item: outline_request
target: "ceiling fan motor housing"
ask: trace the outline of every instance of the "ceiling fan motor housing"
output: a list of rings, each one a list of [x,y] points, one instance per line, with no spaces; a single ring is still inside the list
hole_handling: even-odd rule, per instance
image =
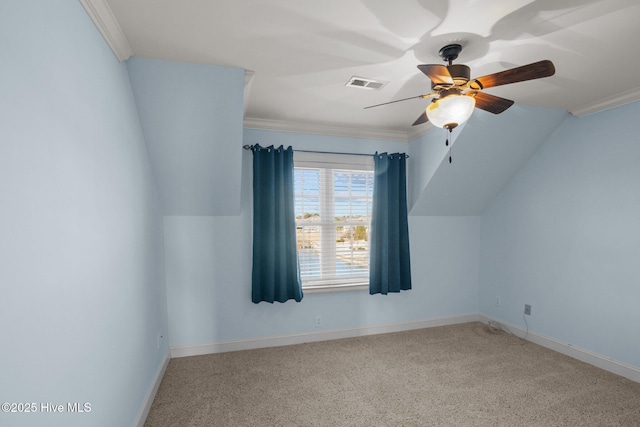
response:
[[[460,86],[465,84],[469,81],[470,77],[470,67],[463,64],[453,64],[453,65],[446,66],[456,86]]]

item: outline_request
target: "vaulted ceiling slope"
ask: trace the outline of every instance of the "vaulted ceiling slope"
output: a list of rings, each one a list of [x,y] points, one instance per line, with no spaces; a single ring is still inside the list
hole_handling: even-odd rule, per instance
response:
[[[151,163],[159,189],[165,215],[217,216],[236,215],[240,213],[242,137],[242,106],[244,75],[241,69],[236,68],[137,58],[132,58],[126,63]]]
[[[450,151],[445,145],[445,131],[434,131],[415,141],[411,145],[427,146],[427,149],[411,150],[412,164],[427,162],[426,157],[434,157],[440,161],[435,170],[422,176],[421,180],[414,180],[414,184],[420,187],[419,196],[414,200],[410,210],[411,216],[468,216],[481,215],[497,195],[568,115],[566,111],[554,109],[515,105],[498,117],[483,111],[476,112],[466,124],[456,137]],[[452,158],[452,164],[447,160],[450,154]]]
[[[437,51],[445,44],[456,42],[463,45],[463,51],[456,62],[470,65],[473,78],[548,58],[555,63],[557,72],[553,77],[491,89],[486,92],[514,100],[519,104],[567,110],[577,115],[583,115],[640,98],[640,84],[632,78],[640,67],[640,44],[636,43],[640,35],[640,3],[636,0],[516,0],[483,2],[472,0],[405,0],[394,2],[383,0],[316,1],[258,0],[175,1],[171,0],[81,0],[121,61],[132,55],[150,58],[237,67],[252,71],[247,74],[250,90],[246,100],[245,126],[320,131],[325,128],[355,135],[379,130],[382,139],[410,140],[430,129],[430,124],[410,127],[428,101],[420,99],[364,111],[365,106],[430,92],[429,80],[416,69],[417,64],[442,63]],[[346,83],[353,75],[387,82],[380,91],[346,87]]]

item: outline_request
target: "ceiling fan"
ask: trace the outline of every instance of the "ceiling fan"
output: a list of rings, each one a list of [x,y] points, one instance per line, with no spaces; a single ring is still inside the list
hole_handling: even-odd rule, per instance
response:
[[[365,109],[418,98],[433,98],[431,103],[413,124],[415,126],[429,121],[437,127],[445,128],[451,132],[454,128],[468,120],[473,111],[474,107],[496,114],[500,114],[513,105],[514,101],[482,92],[483,89],[514,83],[552,76],[555,72],[555,67],[551,61],[545,60],[514,68],[470,80],[470,69],[467,65],[451,63],[458,57],[463,47],[459,44],[449,44],[440,49],[439,55],[449,65],[433,64],[418,65],[418,69],[424,73],[431,81],[431,93],[365,107]]]

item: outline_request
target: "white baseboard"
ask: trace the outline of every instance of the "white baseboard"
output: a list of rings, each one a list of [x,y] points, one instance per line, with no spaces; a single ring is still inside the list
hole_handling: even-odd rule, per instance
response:
[[[154,377],[154,380],[150,387],[134,424],[135,427],[143,427],[156,394],[171,358],[169,349],[166,351],[164,359],[158,368]]]
[[[456,316],[425,319],[416,321],[376,325],[353,328],[327,330],[297,334],[224,341],[205,344],[195,345],[171,346],[170,351],[173,358],[245,350],[290,345],[329,340],[403,331],[479,321],[478,314],[465,314]]]
[[[640,368],[630,365],[596,353],[550,337],[537,333],[529,331],[529,332],[519,326],[497,319],[483,315],[479,315],[478,320],[484,323],[494,321],[503,325],[507,326],[512,333],[522,338],[526,337],[527,340],[560,353],[629,379],[636,382],[640,382]]]

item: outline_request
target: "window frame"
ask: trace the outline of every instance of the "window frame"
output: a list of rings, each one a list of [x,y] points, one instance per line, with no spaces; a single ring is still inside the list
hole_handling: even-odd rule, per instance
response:
[[[363,171],[373,174],[374,170],[374,161],[373,156],[307,152],[294,151],[294,175],[296,168],[327,169],[351,171]],[[312,293],[334,292],[360,290],[369,290],[369,270],[365,280],[348,283],[322,284],[311,285],[302,283],[302,289],[305,294]],[[342,224],[335,221],[324,222],[322,218],[330,217],[335,219],[335,211],[331,212],[336,197],[333,188],[321,185],[319,192],[320,214],[321,222],[316,226],[321,229],[330,225],[334,228]],[[359,226],[363,223],[350,221],[345,226]],[[336,245],[327,251],[336,257]],[[370,236],[371,219],[366,224],[368,232]],[[301,226],[296,218],[296,228]],[[323,206],[322,199],[329,201]],[[371,185],[373,188],[373,176],[371,176]],[[296,201],[298,196],[296,193]]]

